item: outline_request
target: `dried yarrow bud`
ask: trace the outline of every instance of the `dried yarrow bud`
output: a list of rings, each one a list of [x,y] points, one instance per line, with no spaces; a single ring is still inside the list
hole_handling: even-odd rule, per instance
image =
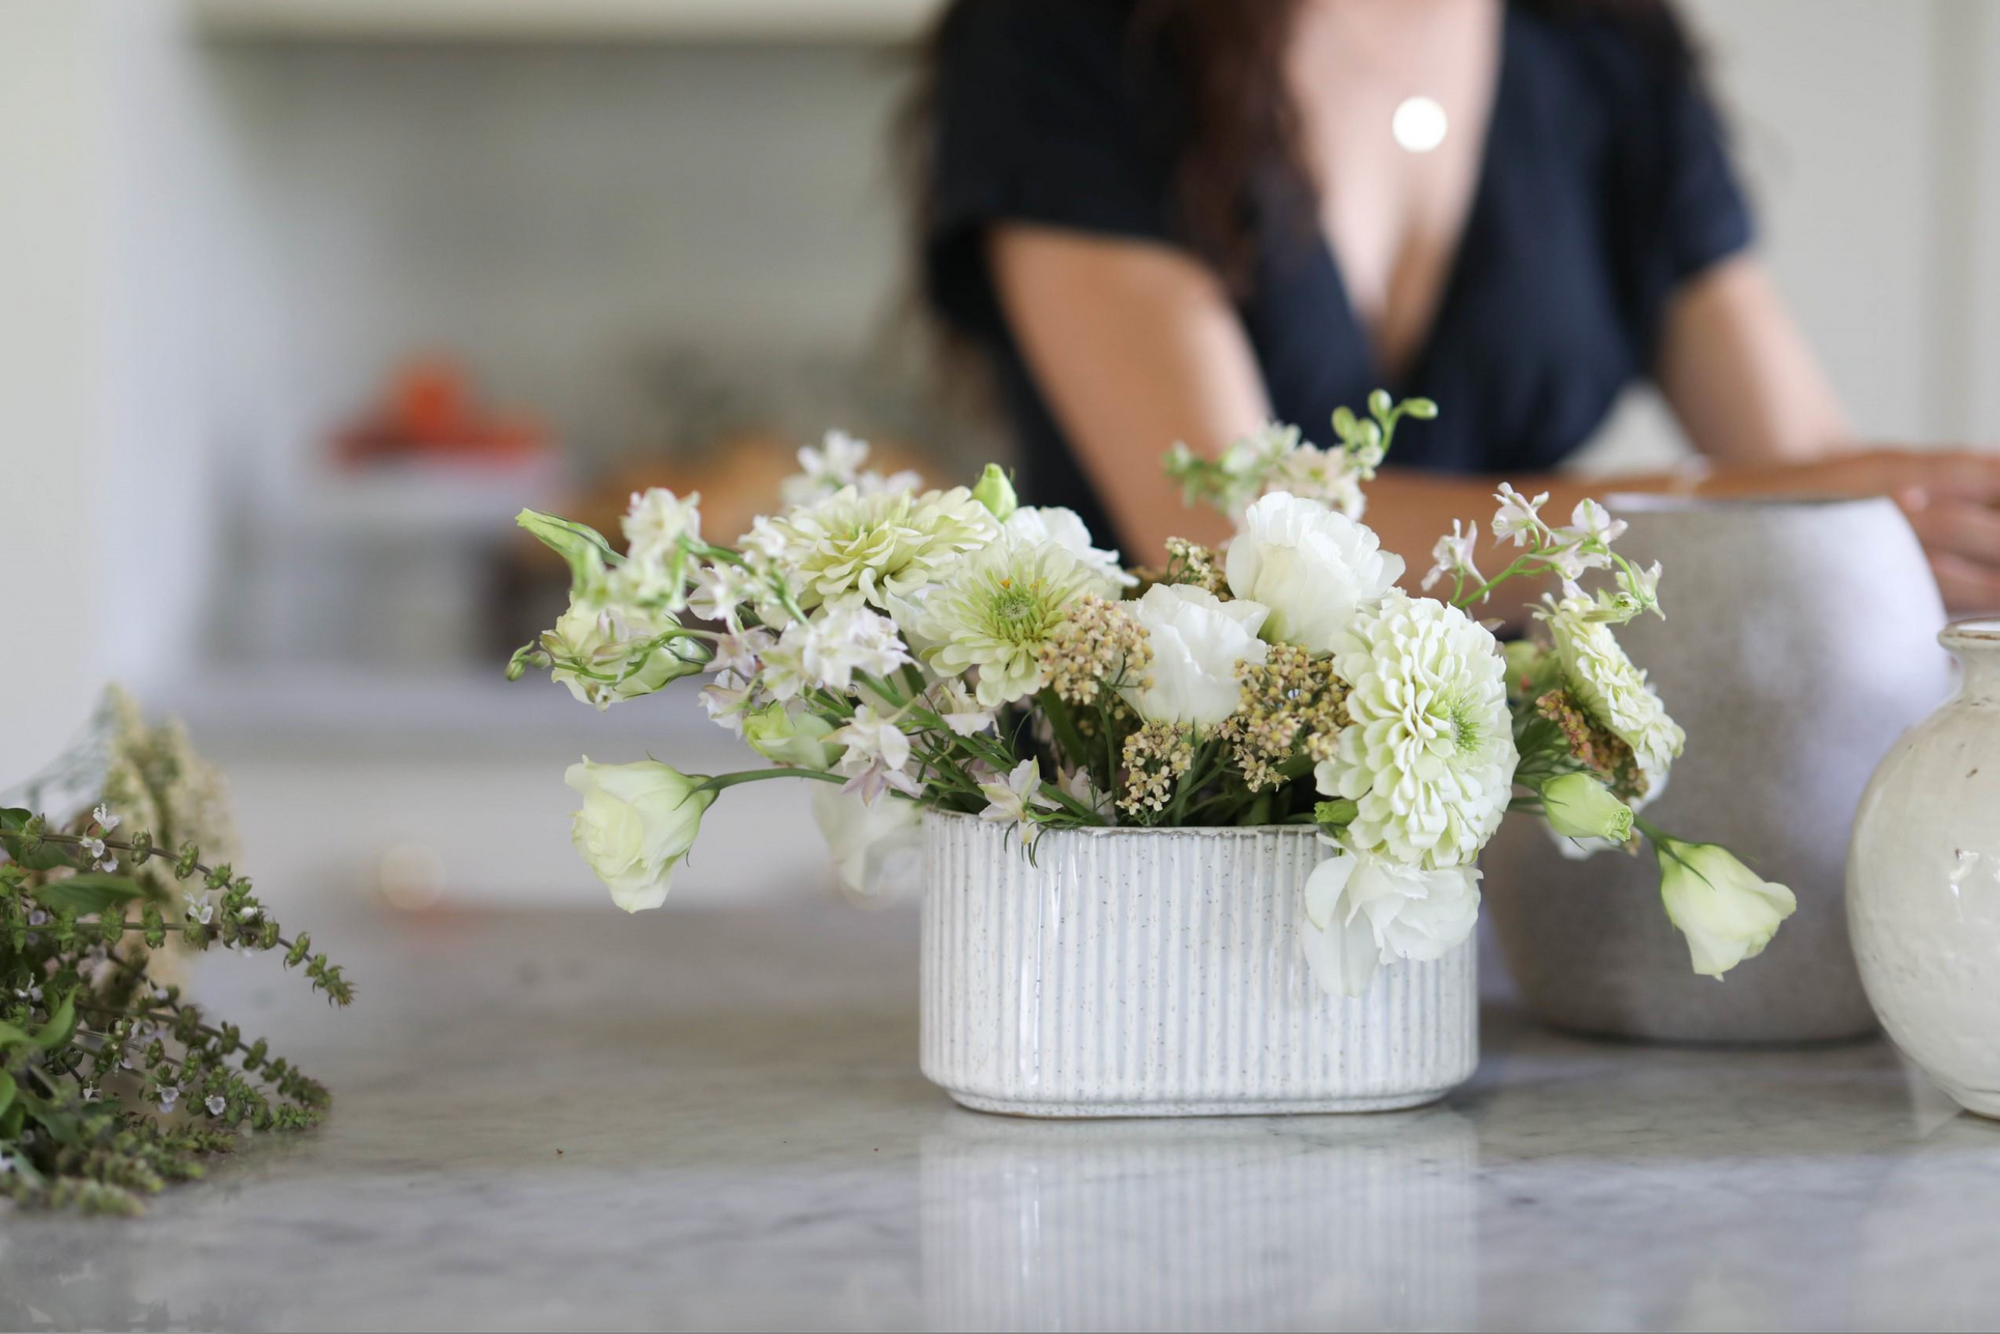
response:
[[[1226,598],[1230,595],[1219,554],[1206,546],[1176,537],[1167,540],[1168,562],[1161,583],[1189,585],[1199,587],[1219,597]]]
[[[1127,616],[1117,604],[1088,593],[1072,604],[1066,624],[1039,650],[1038,659],[1047,676],[1050,687],[1065,703],[1095,705],[1108,693],[1122,686],[1141,688],[1151,683],[1145,673],[1153,657],[1145,630]]]
[[[1593,721],[1575,702],[1566,690],[1552,690],[1540,696],[1535,705],[1536,712],[1556,725],[1565,737],[1572,756],[1587,768],[1601,775],[1617,796],[1629,802],[1643,798],[1650,784],[1627,743]]]
[[[1315,660],[1307,650],[1287,644],[1272,645],[1264,663],[1244,661],[1237,667],[1243,697],[1238,711],[1221,725],[1218,734],[1229,745],[1251,791],[1280,787],[1286,778],[1278,769],[1301,749],[1316,764],[1332,757],[1340,731],[1348,721],[1344,705],[1347,687],[1334,673],[1331,659]]]
[[[1124,795],[1117,804],[1131,817],[1145,823],[1164,808],[1171,797],[1175,785],[1193,764],[1193,747],[1185,732],[1168,723],[1149,723],[1128,735],[1123,745]]]

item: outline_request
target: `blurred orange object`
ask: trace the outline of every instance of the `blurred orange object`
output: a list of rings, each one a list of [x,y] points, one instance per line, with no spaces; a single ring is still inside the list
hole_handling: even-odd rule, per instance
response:
[[[513,461],[538,454],[549,448],[549,434],[540,423],[525,417],[483,413],[474,401],[465,367],[450,357],[432,356],[409,360],[396,370],[386,398],[372,416],[339,436],[334,449],[338,461],[352,465],[392,458],[448,456],[469,461]]]

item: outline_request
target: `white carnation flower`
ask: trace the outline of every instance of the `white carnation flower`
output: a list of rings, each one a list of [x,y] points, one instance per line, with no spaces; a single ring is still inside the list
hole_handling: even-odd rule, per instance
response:
[[[1313,870],[1304,889],[1305,920],[1300,930],[1301,946],[1317,983],[1330,995],[1359,996],[1366,992],[1378,966],[1403,960],[1436,961],[1468,938],[1476,922],[1480,899],[1477,884],[1481,873],[1469,866],[1427,870],[1383,860],[1365,852],[1339,850]]]
[[[1135,586],[1138,581],[1123,569],[1119,551],[1094,547],[1091,534],[1081,518],[1071,509],[1060,507],[1021,507],[1014,510],[1003,523],[1010,537],[1031,545],[1053,543],[1072,555],[1099,579],[1099,586],[1090,590],[1109,597],[1115,589]]]
[[[1596,605],[1587,599],[1566,599],[1538,614],[1549,627],[1566,686],[1590,718],[1629,746],[1647,784],[1646,801],[1658,796],[1665,786],[1673,761],[1682,753],[1686,738],[1648,682],[1646,672],[1631,662],[1608,624],[1588,618]]]
[[[1004,537],[959,562],[943,583],[931,590],[923,604],[921,633],[926,642],[936,645],[927,658],[933,669],[953,676],[977,669],[977,700],[983,707],[993,708],[1037,692],[1047,680],[1038,654],[1066,622],[1073,603],[1102,582],[1062,546],[1053,542],[1031,543]]]
[[[1354,847],[1399,863],[1432,870],[1469,864],[1495,832],[1509,804],[1517,756],[1505,694],[1505,664],[1492,634],[1455,607],[1397,592],[1359,613],[1334,660],[1336,673],[1350,685],[1346,706],[1352,722],[1340,732],[1336,754],[1314,769],[1320,792],[1356,801],[1359,809],[1348,830]]]
[[[915,495],[907,491],[866,494],[856,487],[847,487],[821,501],[757,519],[744,544],[755,560],[784,576],[802,608],[855,596],[885,611],[895,599],[937,581],[960,556],[989,544],[998,535],[998,523],[964,487]]]
[[[1328,651],[1361,607],[1387,594],[1404,572],[1403,558],[1382,551],[1375,532],[1318,502],[1279,491],[1254,502],[1244,514],[1241,530],[1228,546],[1226,576],[1234,596],[1264,604],[1271,610],[1263,631],[1268,639],[1320,651]]]
[[[1235,711],[1242,697],[1236,669],[1241,661],[1265,662],[1269,647],[1257,636],[1269,613],[1263,604],[1243,599],[1225,602],[1201,588],[1189,585],[1154,585],[1140,599],[1119,604],[1147,635],[1153,657],[1148,669],[1150,685],[1127,689],[1128,700],[1144,720],[1204,731],[1221,723]]]

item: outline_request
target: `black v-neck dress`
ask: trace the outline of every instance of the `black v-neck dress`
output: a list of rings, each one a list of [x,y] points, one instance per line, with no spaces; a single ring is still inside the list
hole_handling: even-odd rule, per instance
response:
[[[1551,469],[1588,440],[1627,384],[1650,371],[1663,310],[1678,285],[1750,243],[1750,218],[1710,107],[1688,74],[1610,18],[1557,19],[1510,5],[1481,171],[1451,274],[1425,343],[1398,384],[1381,373],[1324,237],[1300,237],[1295,213],[1275,205],[1275,189],[1251,207],[1261,252],[1251,289],[1237,304],[1276,415],[1326,445],[1334,407],[1360,404],[1376,385],[1438,400],[1442,417],[1399,436],[1394,463],[1441,472],[1521,474]],[[1023,360],[995,296],[985,258],[984,229],[1011,220],[1188,246],[1174,203],[1173,172],[1187,124],[1184,97],[1164,58],[1134,48],[1126,35],[1132,0],[958,0],[946,22],[924,278],[931,307],[988,352],[1020,445],[1024,499],[1075,508],[1098,533],[1115,531]]]

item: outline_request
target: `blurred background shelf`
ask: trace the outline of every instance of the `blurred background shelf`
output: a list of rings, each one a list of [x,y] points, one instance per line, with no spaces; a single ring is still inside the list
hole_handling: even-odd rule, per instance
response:
[[[713,42],[752,41],[892,42],[912,37],[940,6],[939,0],[196,0],[195,15],[203,32],[220,37],[362,40],[565,41],[634,40]]]

